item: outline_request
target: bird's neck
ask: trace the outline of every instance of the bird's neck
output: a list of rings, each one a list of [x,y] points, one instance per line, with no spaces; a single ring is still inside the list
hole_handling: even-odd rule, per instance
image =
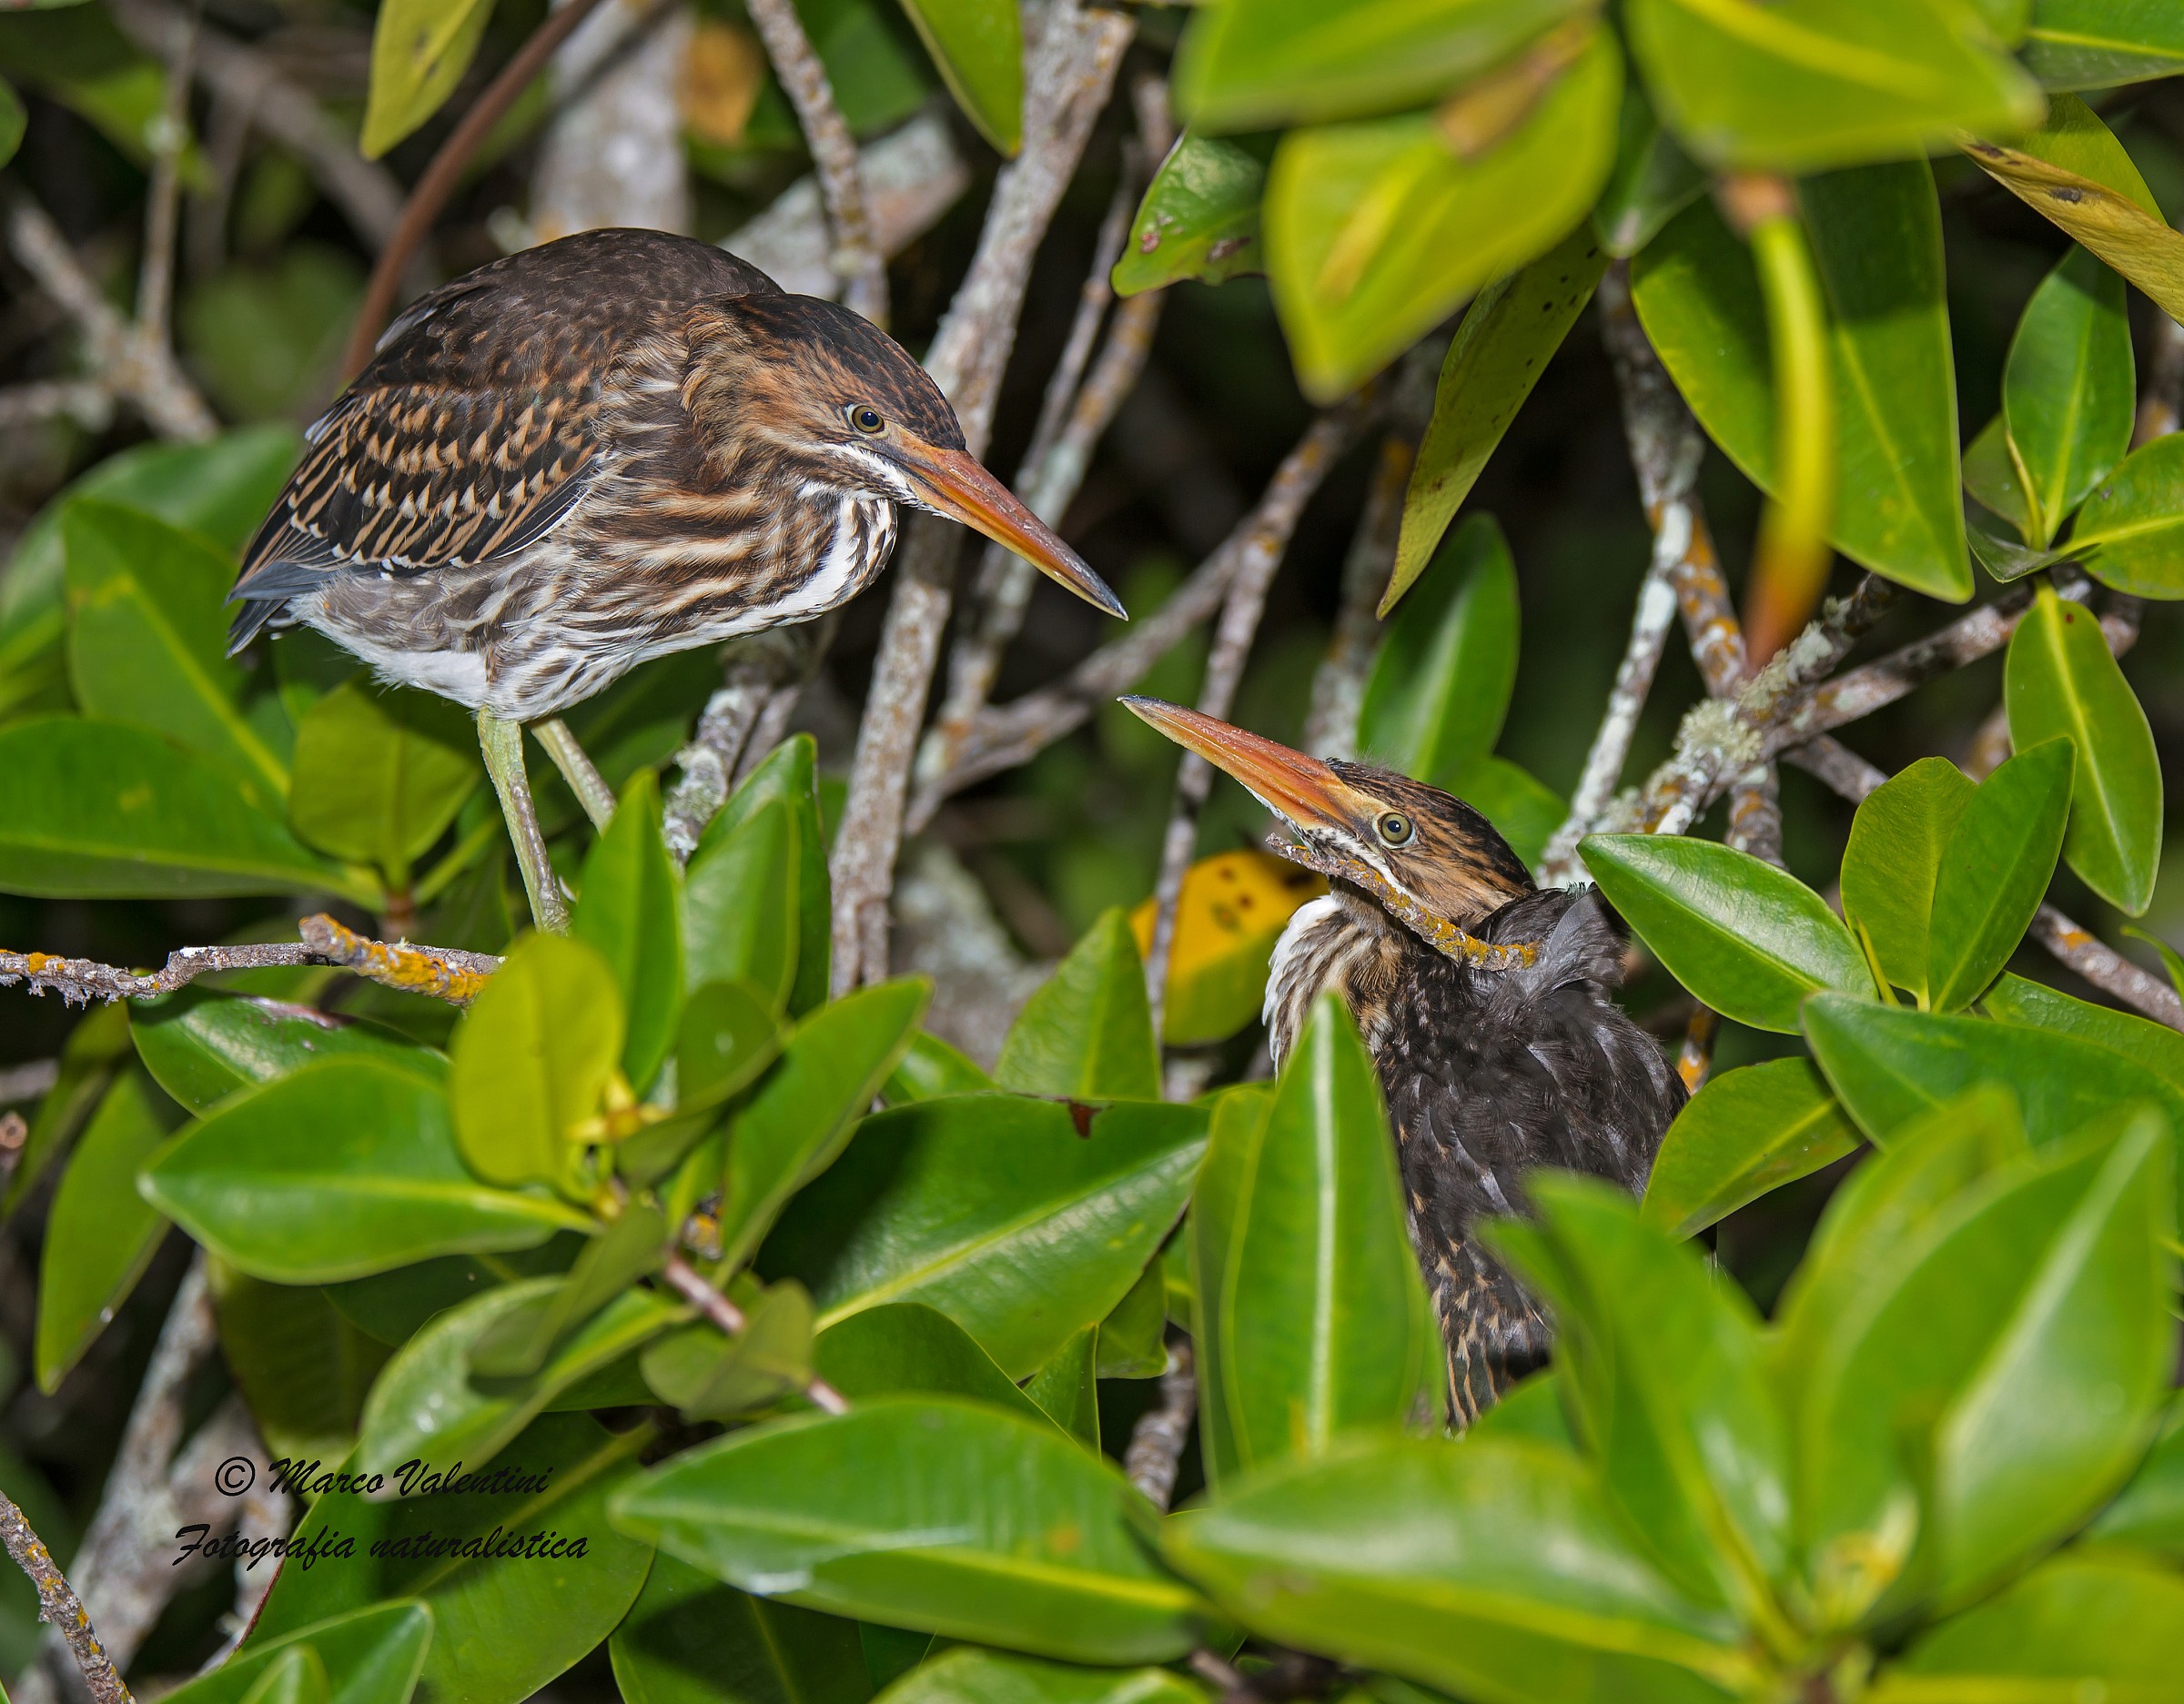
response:
[[[1264,1010],[1270,1052],[1278,1064],[1287,1056],[1299,1036],[1318,994],[1331,989],[1344,997],[1359,1024],[1369,1050],[1378,1054],[1412,956],[1431,951],[1360,892],[1339,883],[1331,892],[1309,902],[1295,913],[1276,943],[1271,958]]]

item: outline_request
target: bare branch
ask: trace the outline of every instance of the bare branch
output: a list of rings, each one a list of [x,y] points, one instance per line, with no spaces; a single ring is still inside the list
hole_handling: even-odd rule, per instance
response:
[[[930,228],[969,188],[972,175],[942,114],[929,109],[863,149],[859,164],[873,239],[884,258],[891,258]],[[834,246],[816,175],[801,177],[758,215],[722,241],[723,247],[759,267],[786,290],[832,300],[843,297],[845,280],[832,268]]]
[[[59,1061],[48,1058],[0,1069],[0,1106],[26,1104],[42,1098],[59,1079]]]
[[[217,1331],[207,1289],[207,1257],[201,1250],[195,1255],[172,1303],[138,1392],[98,1506],[73,1563],[88,1601],[118,1662],[126,1663],[139,1647],[180,1579],[163,1550],[180,1524],[170,1471],[183,1437],[188,1386],[198,1366],[214,1349]],[[50,1704],[60,1696],[63,1669],[56,1642],[48,1638],[43,1674],[34,1668],[21,1678],[12,1694],[18,1704]]]
[[[0,389],[0,430],[16,429],[58,415],[66,415],[87,431],[102,432],[111,424],[115,398],[107,386],[96,380],[38,380]]]
[[[66,1640],[92,1698],[99,1704],[130,1704],[133,1697],[101,1644],[79,1598],[17,1506],[0,1491],[0,1540],[35,1587],[41,1605],[41,1619],[58,1630]]]
[[[1395,557],[1407,488],[1417,450],[1417,436],[1394,429],[1384,437],[1360,519],[1343,566],[1340,600],[1328,649],[1315,672],[1300,744],[1310,755],[1348,760],[1357,755],[1359,718],[1381,628],[1375,610]]]
[[[1274,474],[1257,506],[1152,616],[1134,621],[1124,636],[1096,651],[1058,685],[986,711],[975,721],[956,765],[935,789],[944,798],[996,772],[1016,766],[1084,723],[1099,705],[1138,682],[1183,637],[1222,605],[1230,580],[1264,555],[1283,553],[1306,506],[1333,464],[1352,445],[1369,416],[1354,400],[1318,417]]]
[[[1161,1377],[1159,1404],[1138,1418],[1123,1461],[1128,1479],[1158,1507],[1166,1510],[1171,1500],[1181,1455],[1188,1443],[1198,1403],[1193,1346],[1188,1337],[1177,1333],[1168,1345],[1168,1366]]]
[[[888,291],[885,261],[875,239],[866,207],[857,147],[836,103],[824,66],[808,38],[792,0],[749,0],[747,10],[796,114],[814,161],[834,236],[833,268],[845,280],[845,305],[883,328],[888,320]]]
[[[193,4],[168,66],[165,98],[152,141],[152,160],[135,328],[139,340],[155,340],[162,347],[167,347],[181,188],[181,161],[188,138],[188,98],[201,25],[201,5]]]
[[[96,379],[112,395],[133,404],[160,436],[200,442],[214,436],[218,429],[216,418],[178,367],[164,335],[152,335],[124,318],[107,301],[75,256],[56,225],[33,203],[18,196],[6,211],[9,247],[43,289],[79,328]]]
[[[1114,297],[1111,281],[1151,161],[1164,155],[1170,128],[1164,84],[1142,77],[1132,92],[1140,116],[1140,135],[1103,219],[1071,328],[1043,398],[1041,412],[1017,476],[1018,489],[1028,509],[1057,528],[1088,469],[1091,451],[1143,369],[1165,298],[1165,292],[1144,293],[1119,308],[1088,383],[1084,378],[1103,318]],[[1028,563],[996,543],[984,550],[975,586],[978,615],[960,636],[949,661],[947,690],[935,722],[918,751],[908,821],[914,832],[929,821],[941,798],[936,782],[946,773],[971,723],[989,700],[1006,648],[1020,630],[1036,574]]]
[[[545,242],[584,230],[617,227],[688,232],[694,213],[677,88],[690,49],[693,23],[690,9],[671,0],[607,0],[554,54],[551,76],[557,102],[531,168],[529,220],[535,240]]]
[[[468,1005],[501,962],[489,954],[363,938],[327,914],[318,914],[301,921],[299,942],[181,948],[171,953],[161,971],[144,974],[91,961],[43,953],[0,951],[0,986],[24,980],[34,995],[56,991],[69,1003],[146,997],[170,993],[205,975],[239,970],[329,963],[398,991],[429,995],[457,1005]]]
[[[711,1323],[731,1338],[741,1336],[748,1322],[741,1308],[705,1280],[680,1254],[669,1255],[662,1272],[670,1286]],[[803,1388],[803,1393],[816,1407],[830,1414],[847,1413],[849,1404],[831,1384],[814,1375]]]
[[[1133,25],[1116,14],[1081,11],[1073,0],[1055,0],[1029,52],[1024,151],[1001,172],[973,264],[926,355],[925,367],[954,406],[972,454],[984,454],[1034,255],[1107,96]],[[901,837],[909,771],[952,598],[952,569],[959,537],[950,524],[920,516],[902,549],[853,765],[849,797],[832,860],[834,892],[834,986],[836,993],[885,975],[886,901]]]

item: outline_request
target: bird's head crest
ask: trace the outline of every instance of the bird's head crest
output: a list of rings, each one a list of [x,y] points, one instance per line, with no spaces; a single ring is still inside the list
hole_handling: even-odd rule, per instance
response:
[[[1126,697],[1122,701],[1143,720],[1238,781],[1281,820],[1300,845],[1299,860],[1375,893],[1384,885],[1434,918],[1464,929],[1534,886],[1523,865],[1498,832],[1471,806],[1441,790],[1366,763],[1318,760],[1201,713],[1146,697]]]

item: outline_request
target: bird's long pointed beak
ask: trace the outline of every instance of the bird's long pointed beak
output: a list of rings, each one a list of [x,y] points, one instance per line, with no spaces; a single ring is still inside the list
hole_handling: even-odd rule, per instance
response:
[[[1107,613],[1127,620],[1127,610],[1111,589],[1049,528],[1029,510],[1005,485],[966,451],[920,444],[914,458],[905,458],[904,470],[921,497],[935,508],[1016,553],[1052,580]]]
[[[1157,730],[1234,778],[1270,810],[1299,832],[1311,827],[1341,827],[1350,818],[1345,785],[1327,764],[1269,740],[1188,709],[1148,697],[1125,695],[1119,701]]]

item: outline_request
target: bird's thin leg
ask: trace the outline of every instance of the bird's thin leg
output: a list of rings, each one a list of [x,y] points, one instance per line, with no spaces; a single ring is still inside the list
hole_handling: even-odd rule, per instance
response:
[[[558,718],[550,718],[531,725],[531,731],[548,753],[596,829],[603,831],[612,820],[617,802],[613,792],[566,724]]]
[[[567,933],[569,927],[568,911],[550,861],[525,771],[520,722],[502,721],[482,708],[476,714],[481,752],[503,810],[522,874],[534,924],[548,933]]]

